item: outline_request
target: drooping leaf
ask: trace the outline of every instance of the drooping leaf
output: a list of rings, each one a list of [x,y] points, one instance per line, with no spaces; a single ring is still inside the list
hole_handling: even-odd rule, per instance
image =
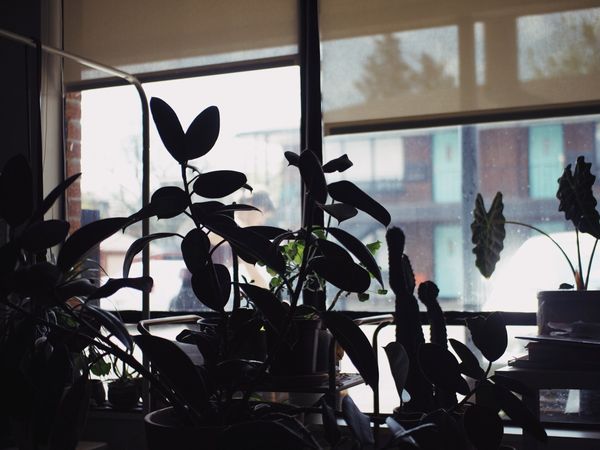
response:
[[[322,419],[325,438],[332,447],[335,447],[341,438],[341,434],[340,429],[338,425],[334,410],[327,403],[323,396],[320,401],[322,410]]]
[[[56,220],[52,220],[37,222],[28,227],[21,236],[19,241],[23,249],[33,252],[38,252],[50,248],[63,242],[66,237],[67,237],[70,226],[68,222],[60,220]]]
[[[109,279],[104,285],[95,290],[92,294],[88,296],[88,300],[91,300],[109,297],[121,289],[126,288],[130,288],[145,292],[150,292],[153,285],[153,279],[148,276],[143,277],[131,278]]]
[[[118,231],[127,223],[129,219],[121,217],[102,219],[88,224],[75,231],[67,240],[62,247],[57,259],[57,265],[61,270],[66,271],[75,265],[86,253],[105,239],[109,237]]]
[[[56,293],[58,297],[58,300],[63,302],[68,300],[74,297],[81,297],[89,295],[98,289],[98,286],[88,279],[82,278],[76,278],[60,285],[56,287]]]
[[[431,429],[435,428],[435,424],[427,423],[418,425],[409,429],[405,428],[392,417],[387,417],[385,422],[390,432],[390,436],[387,443],[382,447],[386,449],[391,448],[411,449],[412,448],[416,449],[421,448],[412,436],[412,434],[417,434],[423,431],[431,433]]]
[[[461,342],[450,337],[448,340],[452,347],[459,357],[461,361],[460,368],[461,373],[478,380],[485,378],[485,373],[481,367],[477,358],[467,346]]]
[[[351,234],[344,230],[339,228],[330,227],[326,230],[354,255],[377,280],[383,288],[384,284],[383,279],[380,269],[372,253],[361,241]]]
[[[377,363],[374,351],[368,339],[356,323],[341,313],[336,311],[329,311],[322,313],[322,318],[330,331],[336,340],[346,352],[354,365],[361,375],[366,384],[370,386],[377,386],[379,379],[379,375]]]
[[[317,274],[342,291],[360,293],[365,292],[369,288],[371,280],[369,274],[364,268],[350,260],[337,260],[320,256],[312,259],[310,263],[310,269],[314,270]]]
[[[344,203],[339,203],[329,204],[325,205],[320,203],[316,203],[318,207],[336,219],[340,223],[353,217],[358,214],[358,210],[352,206]]]
[[[288,162],[289,165],[298,167],[299,165],[299,161],[300,157],[301,156],[296,153],[291,151],[287,151],[283,153],[285,157]]]
[[[464,415],[464,422],[465,430],[470,441],[477,450],[485,450],[498,449],[501,443],[503,437],[504,431],[503,423],[497,413],[485,407],[475,404],[468,407]]]
[[[263,225],[258,225],[256,226],[252,226],[244,227],[248,230],[250,230],[260,235],[269,240],[272,240],[277,238],[288,233],[288,231],[278,227]]]
[[[4,218],[10,226],[15,227],[22,224],[30,217],[33,207],[33,180],[31,170],[28,162],[25,156],[19,154],[9,159],[6,163],[0,176],[0,217]]]
[[[249,298],[250,300],[263,315],[266,321],[279,333],[283,332],[283,326],[286,315],[286,310],[279,299],[269,290],[249,283],[240,283],[240,287]]]
[[[220,170],[218,171],[206,172],[198,175],[193,185],[193,190],[196,194],[206,198],[219,198],[224,197],[233,193],[244,186],[247,182],[247,176],[240,172],[229,170]]]
[[[201,230],[197,228],[194,228],[185,236],[181,243],[181,250],[183,258],[187,268],[192,274],[200,271],[204,268],[209,257],[210,241],[207,235]]]
[[[126,253],[124,258],[123,267],[123,277],[126,278],[129,276],[130,269],[134,259],[136,255],[140,252],[150,243],[155,240],[161,239],[169,237],[176,236],[177,233],[164,232],[166,233],[156,233],[148,235],[138,239],[131,244]]]
[[[216,214],[220,213],[225,205],[223,203],[216,201],[208,201],[204,202],[197,202],[191,205],[191,213],[194,219],[202,223],[209,217]]]
[[[431,343],[425,343],[420,345],[418,352],[418,358],[421,369],[426,378],[433,384],[441,389],[466,395],[470,392],[469,386],[465,380],[461,375],[458,361],[451,352],[439,345]]]
[[[342,415],[356,440],[359,442],[361,446],[369,446],[374,444],[374,436],[369,416],[368,416],[360,411],[350,396],[344,396],[342,402]]]
[[[600,240],[600,215],[596,209],[597,202],[593,193],[593,187],[596,177],[590,173],[591,163],[586,163],[584,156],[578,156],[573,173],[571,170],[571,163],[566,167],[562,175],[558,180],[559,187],[556,196],[559,200],[559,211],[564,212],[566,220],[571,220],[575,228],[584,233],[587,233]]]
[[[341,156],[330,161],[323,165],[323,172],[327,173],[338,172],[343,172],[354,165],[353,164],[346,154]]]
[[[500,258],[500,254],[504,246],[504,239],[506,235],[505,228],[505,219],[503,215],[503,206],[502,195],[499,191],[495,196],[489,211],[486,211],[483,199],[480,193],[477,195],[473,212],[473,221],[471,225],[473,249],[472,251],[476,257],[476,266],[484,277],[489,278],[494,271],[496,265]]]
[[[78,377],[72,385],[67,387],[61,399],[54,417],[51,433],[49,439],[49,450],[75,450],[81,436],[89,408],[90,390],[88,384],[88,377],[87,372],[83,375]]]
[[[489,315],[485,318],[480,316],[467,319],[467,326],[470,330],[473,342],[487,360],[493,362],[497,360],[503,355],[507,348],[508,340],[505,322],[501,313],[496,312]]]
[[[227,267],[221,264],[207,264],[201,269],[192,274],[191,282],[194,294],[203,304],[215,311],[223,312],[226,304],[228,302],[231,291],[231,276]]]
[[[402,393],[404,389],[409,370],[409,365],[410,363],[408,355],[404,347],[400,342],[392,341],[385,346],[384,349],[387,357],[391,372],[399,397],[402,398]]]
[[[93,316],[108,332],[116,337],[125,347],[129,351],[133,351],[133,339],[121,321],[110,312],[90,304],[85,304],[85,312]]]
[[[201,112],[193,121],[190,125],[185,134],[185,151],[186,161],[198,158],[209,152],[213,147],[219,135],[220,129],[220,115],[217,106],[210,106]]]
[[[188,207],[188,197],[184,190],[175,186],[166,186],[156,190],[153,194],[151,198],[150,204],[153,215],[160,219],[172,218],[182,213]]]
[[[55,202],[68,188],[72,184],[81,176],[81,173],[78,173],[71,176],[63,181],[52,190],[44,199],[40,206],[36,210],[31,217],[31,222],[35,222],[40,219],[42,219],[45,213],[53,206]]]
[[[328,185],[328,189],[329,193],[333,199],[339,202],[349,204],[368,214],[386,227],[391,223],[391,217],[387,209],[359,188],[354,184],[346,180],[342,180]]]
[[[321,164],[315,153],[309,150],[306,150],[301,153],[299,160],[299,167],[302,180],[306,187],[307,192],[311,195],[315,202],[325,204],[327,199],[327,186]]]
[[[186,152],[186,137],[180,122],[176,114],[173,110],[166,102],[159,98],[153,97],[150,101],[150,107],[154,122],[163,143],[168,152],[172,155],[175,160],[182,164],[188,160]]]

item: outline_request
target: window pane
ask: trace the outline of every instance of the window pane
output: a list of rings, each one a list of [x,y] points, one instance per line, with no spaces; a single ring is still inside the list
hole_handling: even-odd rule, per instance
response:
[[[576,239],[572,226],[558,210],[557,181],[567,164],[574,164],[580,154],[593,164],[592,173],[598,174],[597,155],[599,132],[599,115],[575,118],[488,124],[460,127],[330,136],[325,139],[325,161],[351,147],[349,157],[356,165],[342,175],[356,182],[390,211],[393,225],[400,226],[406,233],[406,253],[410,258],[417,283],[430,279],[438,284],[440,303],[445,310],[494,310],[537,311],[536,292],[543,289],[557,289],[561,283],[574,283],[569,264],[550,239],[526,227],[507,223],[503,252],[495,272],[489,280],[483,278],[476,269],[471,240],[472,211],[476,194],[481,193],[488,209],[496,192],[502,191],[505,206],[504,215],[507,220],[529,224],[552,234],[576,267]],[[365,244],[380,239],[384,244],[375,256],[387,279],[387,252],[384,229],[368,216],[359,215],[340,226],[348,226]],[[337,303],[339,309],[393,311],[393,292],[383,295],[377,293],[379,286],[372,282],[369,301],[360,302],[352,296]],[[580,235],[584,274],[593,246],[591,235]],[[590,276],[590,287],[600,286],[600,263],[596,261]],[[370,171],[373,178],[369,181],[364,178]],[[330,147],[336,150],[330,157]]]

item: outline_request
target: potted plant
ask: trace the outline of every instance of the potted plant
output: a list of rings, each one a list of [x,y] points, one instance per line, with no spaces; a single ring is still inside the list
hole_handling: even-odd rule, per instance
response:
[[[503,210],[504,206],[501,192],[497,193],[489,209],[486,210],[482,196],[478,193],[473,214],[472,232],[473,252],[476,256],[476,266],[484,277],[489,278],[494,271],[504,245],[505,231],[505,224],[512,224],[529,228],[547,237],[562,254],[574,277],[569,284],[563,280],[557,280],[561,290],[553,291],[542,291],[538,293],[538,330],[540,334],[548,334],[550,330],[548,322],[574,324],[575,332],[585,332],[585,326],[576,322],[600,322],[600,293],[588,290],[591,267],[600,233],[600,216],[596,208],[597,202],[592,191],[596,178],[590,171],[591,163],[586,162],[583,156],[579,156],[573,170],[568,164],[559,180],[556,197],[559,201],[559,211],[564,212],[566,220],[571,222],[575,231],[574,236],[576,247],[576,261],[572,261],[565,250],[552,236],[534,225],[504,219]],[[585,265],[582,256],[582,234],[591,235],[593,242],[589,259]]]

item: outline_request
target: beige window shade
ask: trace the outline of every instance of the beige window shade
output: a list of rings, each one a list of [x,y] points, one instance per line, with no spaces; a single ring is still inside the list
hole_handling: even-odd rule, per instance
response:
[[[600,100],[600,1],[570,0],[487,0],[321,0],[322,71],[323,106],[326,128],[377,122],[432,117],[481,111],[520,109],[567,103],[572,104]]]
[[[234,62],[261,58],[291,55],[297,53],[297,0],[258,0],[246,1],[224,0],[65,0],[64,13],[65,39],[65,49],[75,54],[137,74],[165,70]],[[67,82],[100,77],[100,73],[70,64],[65,70]]]

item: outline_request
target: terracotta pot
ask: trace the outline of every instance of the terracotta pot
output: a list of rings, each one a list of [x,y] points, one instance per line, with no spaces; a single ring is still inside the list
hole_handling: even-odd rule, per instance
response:
[[[548,324],[552,322],[559,323],[571,323],[575,322],[600,323],[600,291],[586,291],[559,290],[555,291],[540,291],[537,296],[538,300],[538,310],[537,319],[538,333],[541,335],[549,335],[552,330]]]

